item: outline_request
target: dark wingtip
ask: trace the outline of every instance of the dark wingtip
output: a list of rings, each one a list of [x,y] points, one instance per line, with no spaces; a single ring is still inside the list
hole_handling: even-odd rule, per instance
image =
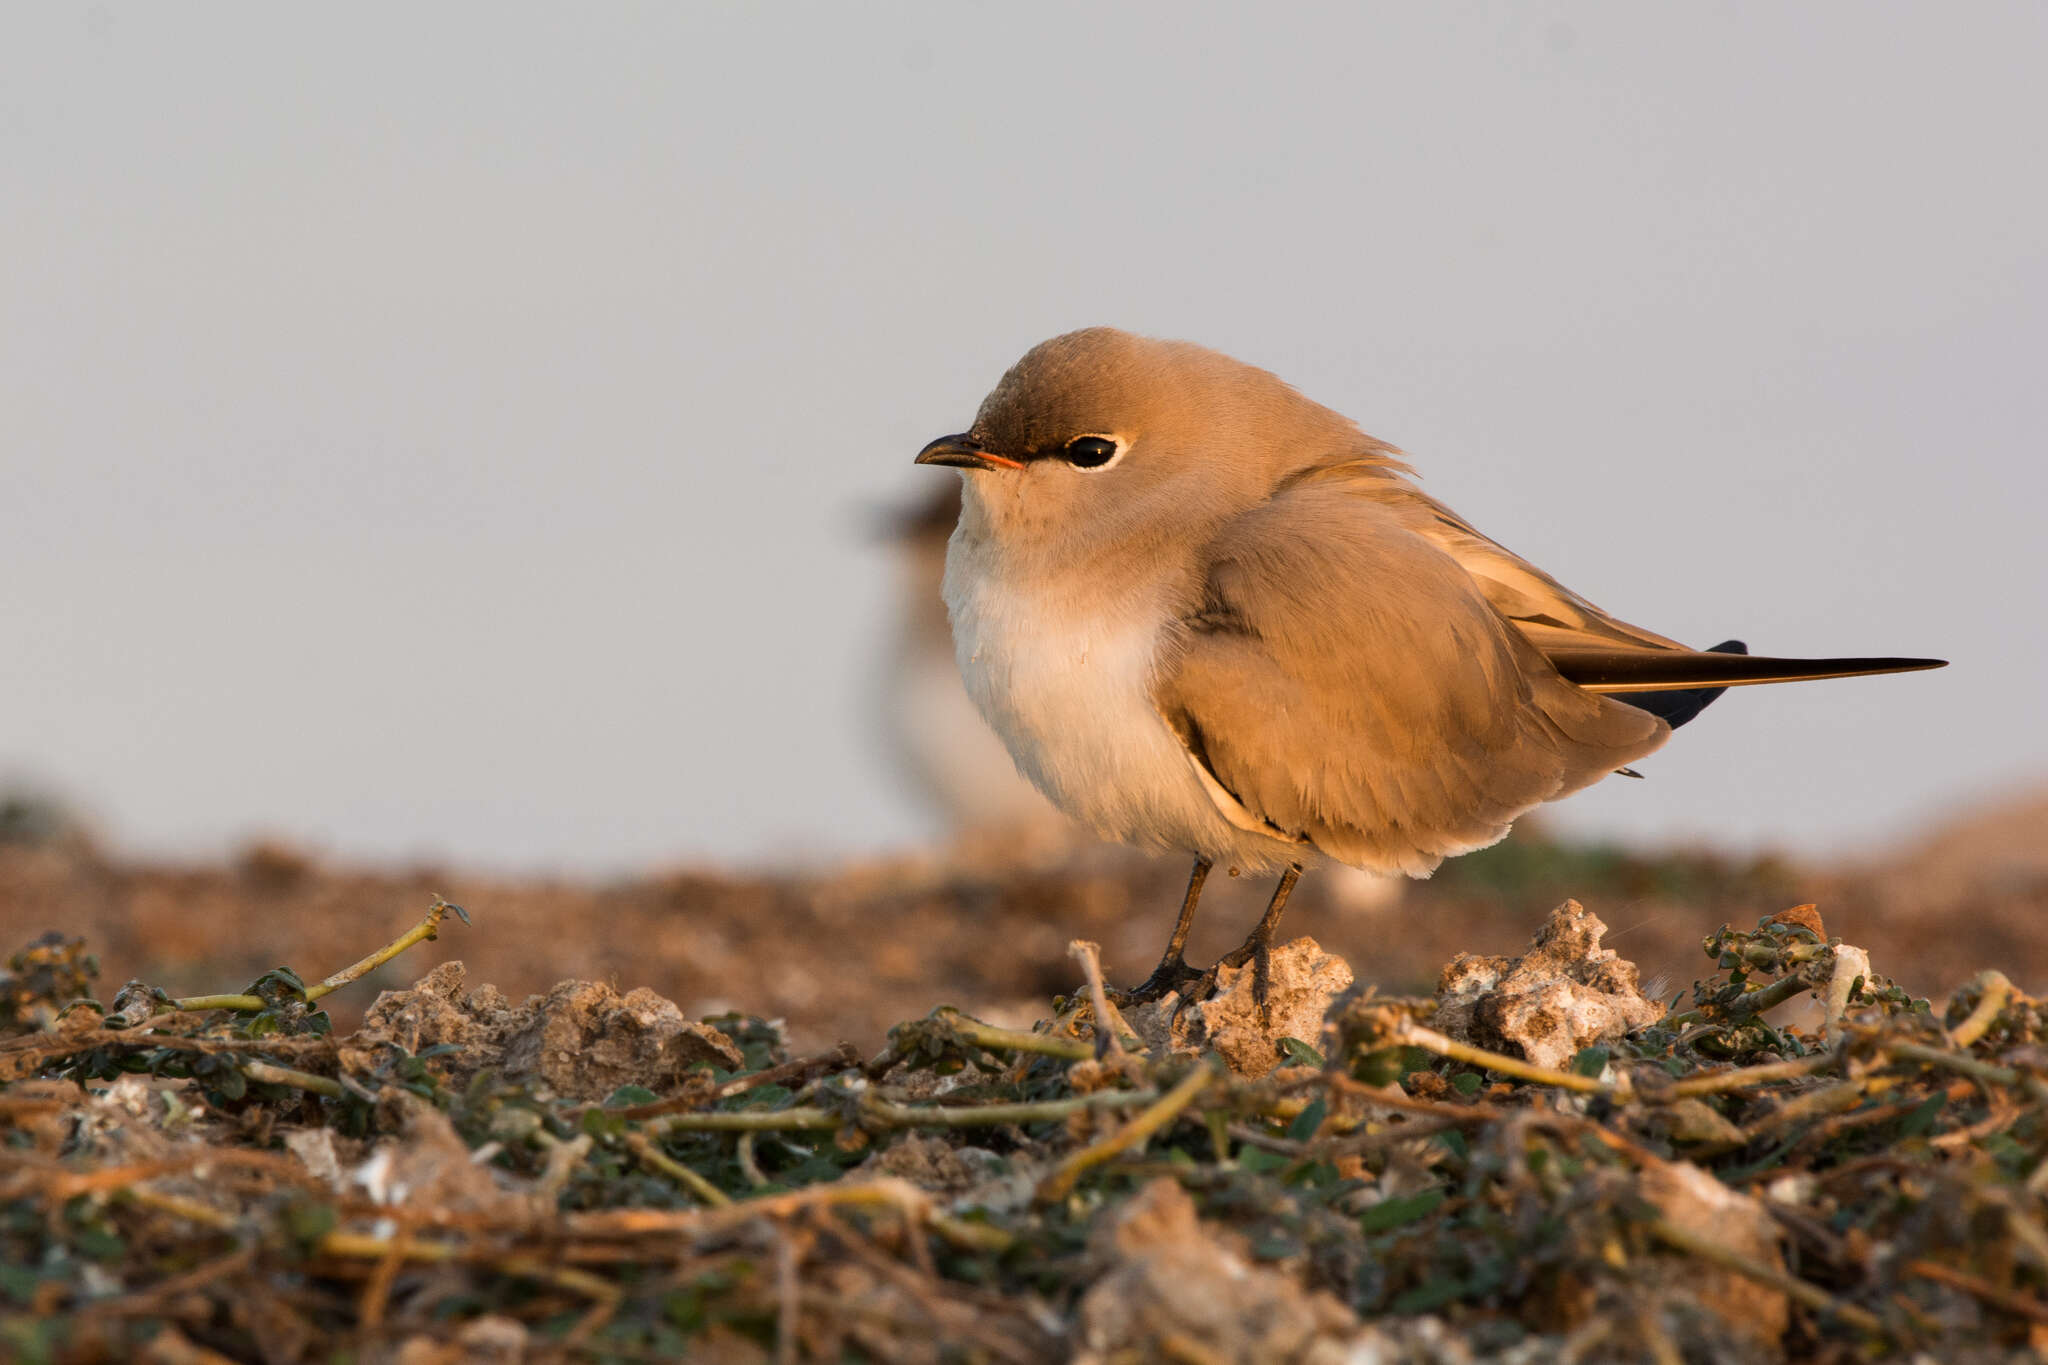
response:
[[[1675,691],[1616,695],[1615,699],[1655,715],[1664,720],[1674,730],[1686,724],[1726,691],[1725,687]],[[1706,652],[1713,653],[1747,655],[1749,651],[1745,641],[1730,639],[1710,647]]]

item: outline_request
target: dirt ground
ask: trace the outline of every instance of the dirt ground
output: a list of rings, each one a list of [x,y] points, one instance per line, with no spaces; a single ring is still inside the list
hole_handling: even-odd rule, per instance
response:
[[[2048,959],[2033,930],[2048,901],[2048,799],[1975,811],[1881,864],[1836,870],[1702,855],[1651,857],[1524,836],[1377,903],[1329,878],[1306,881],[1270,961],[1119,1012],[1067,944],[1099,940],[1112,981],[1144,973],[1179,901],[1181,869],[1101,849],[1026,867],[963,851],[780,880],[682,872],[609,886],[346,870],[270,845],[213,868],[128,867],[56,824],[0,820],[0,930],[22,949],[0,973],[0,1361],[469,1365],[518,1361],[1294,1362],[1959,1361],[2039,1360],[2048,1342]],[[1267,888],[1218,874],[1194,958],[1213,958],[1254,918]],[[318,1002],[302,988],[422,920],[442,933]],[[118,986],[132,976],[173,993],[250,992],[182,1002]]]
[[[430,867],[382,872],[329,866],[281,844],[250,847],[229,866],[136,865],[105,857],[87,839],[29,825],[0,840],[0,942],[17,945],[50,928],[89,942],[109,984],[136,977],[177,994],[235,989],[269,967],[288,964],[310,980],[341,967],[417,919],[436,892],[467,907],[473,918],[330,1002],[338,1027],[350,1028],[380,987],[400,987],[449,959],[516,998],[572,978],[654,989],[695,1018],[737,1007],[783,1017],[798,1048],[848,1041],[872,1052],[891,1025],[951,1002],[982,1018],[1020,1024],[1043,1016],[1049,997],[1074,989],[1071,939],[1099,941],[1110,982],[1133,984],[1149,971],[1172,924],[1187,870],[1178,862],[1093,846],[1061,861],[1019,867],[971,850],[849,865],[818,876],[764,878],[688,868],[610,884],[504,879]],[[1881,862],[1835,868],[1697,852],[1656,855],[1553,841],[1529,827],[1499,847],[1449,862],[1431,882],[1397,884],[1385,904],[1345,904],[1329,877],[1305,876],[1292,901],[1282,935],[1309,934],[1389,992],[1428,991],[1454,955],[1517,952],[1551,907],[1575,897],[1613,926],[1610,939],[1668,999],[1706,971],[1700,941],[1725,922],[1742,928],[1799,902],[1818,902],[1831,932],[1868,947],[1909,992],[1939,995],[1993,962],[2029,991],[2048,983],[2048,792],[1967,811]],[[1210,877],[1189,958],[1201,964],[1229,951],[1257,918],[1271,885],[1218,871]]]

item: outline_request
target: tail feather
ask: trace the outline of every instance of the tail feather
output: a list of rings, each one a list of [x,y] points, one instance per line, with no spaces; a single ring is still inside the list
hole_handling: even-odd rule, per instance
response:
[[[1915,671],[1945,666],[1946,660],[1889,657],[1873,658],[1795,659],[1752,656],[1737,651],[1741,643],[1732,641],[1708,651],[1624,649],[1561,649],[1547,652],[1548,659],[1564,678],[1590,691],[1627,697],[1631,694],[1718,691],[1726,687]]]
[[[1690,721],[1725,691],[1725,687],[1622,693],[1617,696],[1617,700],[1660,717],[1674,730]],[[1742,640],[1728,640],[1709,648],[1708,653],[1747,655],[1747,646]]]

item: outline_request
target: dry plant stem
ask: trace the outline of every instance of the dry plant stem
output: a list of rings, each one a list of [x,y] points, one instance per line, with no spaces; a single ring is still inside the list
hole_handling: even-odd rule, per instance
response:
[[[1660,1218],[1647,1225],[1652,1234],[1669,1247],[1778,1290],[1803,1305],[1869,1333],[1883,1335],[1885,1331],[1882,1321],[1864,1309],[1838,1300],[1814,1285]]]
[[[779,1365],[796,1365],[799,1348],[800,1306],[797,1251],[793,1239],[786,1233],[775,1242],[775,1277],[777,1301],[777,1318],[775,1338],[776,1359]]]
[[[346,1093],[340,1082],[331,1078],[253,1060],[242,1064],[240,1069],[248,1079],[256,1082],[293,1087],[338,1100]]]
[[[1058,1120],[1089,1109],[1138,1107],[1158,1100],[1157,1090],[1100,1092],[1061,1100],[969,1106],[912,1106],[876,1099],[862,1103],[858,1115],[888,1127],[980,1127]],[[775,1111],[718,1112],[671,1115],[648,1124],[651,1132],[686,1131],[836,1131],[850,1120],[840,1111],[805,1106]]]
[[[316,1000],[358,979],[398,956],[416,943],[437,939],[439,925],[451,910],[467,924],[467,913],[438,896],[421,922],[393,941],[358,962],[331,975],[305,991],[308,1002]]]
[[[308,1002],[314,1001],[356,980],[399,955],[416,943],[436,939],[441,922],[451,910],[467,923],[467,914],[461,908],[437,897],[424,919],[398,938],[372,954],[306,990],[305,997]],[[173,1008],[182,1011],[228,1010],[247,1013],[259,1012],[269,1007],[269,1002],[254,994],[222,994],[181,998],[173,1001]]]
[[[1032,1052],[1069,1061],[1093,1059],[1094,1045],[1075,1039],[1062,1039],[1050,1035],[1000,1028],[972,1018],[949,1007],[937,1015],[962,1039],[988,1049]]]
[[[1664,1021],[1664,1027],[1681,1030],[1703,1022],[1738,1023],[1760,1014],[1801,994],[1815,989],[1815,983],[1796,973],[1746,994],[1724,1006],[1711,1006],[1696,1008],[1671,1016]]]
[[[1752,1018],[1812,989],[1813,984],[1801,976],[1795,974],[1744,995],[1727,1006],[1726,1019],[1730,1022],[1739,1022]]]
[[[998,1253],[1006,1251],[1016,1244],[1016,1238],[996,1226],[956,1218],[933,1209],[927,1216],[927,1221],[933,1231],[960,1249]]]
[[[1091,941],[1077,939],[1069,943],[1068,952],[1082,967],[1089,988],[1096,1038],[1095,1045],[1098,1056],[1124,1056],[1125,1047],[1121,1036],[1122,1018],[1111,1011],[1102,976],[1099,945]]]
[[[1602,1094],[1620,1102],[1636,1098],[1628,1088],[1577,1074],[1557,1071],[1502,1054],[1460,1043],[1421,1025],[1407,1024],[1396,1033],[1395,1041],[1416,1046],[1450,1059],[1476,1065],[1523,1080],[1589,1094]],[[1732,1070],[1678,1082],[1666,1093],[1678,1098],[1716,1093],[1784,1079],[1795,1079],[1829,1069],[1839,1061],[1838,1054],[1829,1052],[1785,1062]],[[1949,1064],[1973,1059],[1958,1059],[1934,1049],[1924,1051]],[[1913,1045],[1893,1045],[1894,1052]]]
[[[1141,1144],[1152,1135],[1171,1124],[1216,1078],[1214,1071],[1205,1064],[1196,1067],[1172,1089],[1110,1137],[1072,1154],[1041,1182],[1034,1196],[1039,1203],[1052,1203],[1064,1198],[1087,1170]]]
[[[1411,1096],[1400,1090],[1374,1087],[1338,1072],[1326,1072],[1323,1078],[1332,1089],[1355,1097],[1367,1104],[1395,1111],[1451,1118],[1464,1122],[1475,1122],[1504,1118],[1512,1111],[1485,1103],[1454,1103]]]
[[[2006,1312],[2023,1317],[2040,1324],[2048,1325],[2048,1303],[2004,1290],[1977,1277],[1945,1265],[1924,1259],[1917,1259],[1907,1263],[1904,1268],[1908,1273],[1937,1282],[1970,1294]]]
[[[446,1242],[414,1240],[404,1231],[391,1238],[336,1231],[325,1234],[313,1248],[315,1254],[365,1260],[430,1263],[468,1262],[486,1265],[508,1274],[545,1281],[600,1302],[615,1303],[623,1292],[597,1275],[567,1267],[546,1264],[536,1257],[516,1253],[501,1255],[488,1248],[470,1248]]]
[[[741,1201],[721,1208],[672,1211],[631,1208],[572,1213],[562,1219],[564,1230],[572,1236],[616,1237],[620,1236],[705,1237],[721,1235],[758,1218],[785,1217],[815,1208],[862,1207],[912,1211],[927,1223],[932,1205],[930,1197],[906,1181],[888,1177],[853,1185],[822,1185]]]
[[[1746,1088],[1779,1080],[1797,1079],[1829,1069],[1839,1061],[1838,1053],[1828,1052],[1784,1062],[1729,1070],[1679,1081],[1671,1087],[1670,1094],[1677,1099]]]
[[[1867,1083],[1864,1079],[1838,1082],[1802,1093],[1743,1130],[1745,1139],[1752,1141],[1809,1119],[1844,1113],[1862,1101]]]
[[[1896,1058],[1905,1058],[1948,1068],[1991,1085],[2011,1086],[2019,1083],[2021,1077],[2017,1071],[1921,1044],[1898,1042],[1887,1045],[1886,1052]]]
[[[758,1130],[741,1133],[735,1148],[736,1162],[749,1185],[757,1189],[765,1187],[771,1183],[758,1164],[754,1154],[754,1149]]]
[[[1535,1065],[1524,1060],[1458,1042],[1440,1033],[1417,1024],[1406,1023],[1394,1035],[1395,1042],[1419,1047],[1449,1059],[1481,1066],[1504,1075],[1582,1093],[1618,1096],[1626,1093],[1621,1088],[1594,1078]]]
[[[139,1317],[163,1314],[167,1301],[203,1288],[223,1278],[251,1268],[256,1262],[258,1246],[250,1242],[194,1269],[168,1278],[145,1290],[115,1298],[89,1301],[78,1306],[82,1313],[93,1316]]]
[[[224,1232],[235,1232],[239,1225],[235,1217],[203,1203],[173,1195],[164,1194],[139,1185],[120,1190],[120,1197],[137,1204]]]
[[[706,1205],[716,1207],[729,1206],[733,1201],[707,1179],[692,1169],[668,1156],[652,1141],[641,1133],[624,1134],[624,1143],[643,1164],[681,1185],[693,1196]]]
[[[1980,973],[1971,984],[1983,992],[1973,1011],[1949,1033],[1949,1041],[1954,1047],[1967,1048],[1980,1039],[2015,995],[2015,989],[2009,979],[1994,969]]]
[[[174,1003],[174,1008],[179,1011],[202,1012],[216,1010],[229,1010],[248,1013],[259,1012],[268,1007],[268,1003],[258,996],[246,994],[221,994],[215,995],[178,998]]]

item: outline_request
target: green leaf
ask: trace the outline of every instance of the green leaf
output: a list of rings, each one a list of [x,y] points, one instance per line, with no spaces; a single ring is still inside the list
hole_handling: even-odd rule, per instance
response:
[[[639,1085],[627,1084],[616,1088],[604,1102],[604,1108],[622,1108],[633,1107],[653,1103],[660,1097],[652,1090]]]
[[[1267,1173],[1282,1169],[1292,1164],[1293,1158],[1258,1147],[1246,1146],[1238,1153],[1237,1162],[1241,1169],[1256,1173]]]
[[[1328,1106],[1325,1098],[1319,1096],[1306,1107],[1293,1121],[1287,1130],[1286,1136],[1292,1141],[1307,1142],[1313,1139],[1327,1115]]]
[[[1942,1092],[1936,1092],[1902,1119],[1899,1126],[1899,1133],[1902,1138],[1917,1138],[1925,1135],[1932,1130],[1939,1115],[1946,1103],[1946,1095]]]
[[[115,1262],[125,1259],[127,1252],[127,1245],[124,1239],[101,1226],[90,1224],[77,1229],[72,1238],[72,1246],[77,1253],[91,1259],[103,1262]]]
[[[1431,1311],[1453,1302],[1465,1296],[1465,1284],[1455,1276],[1441,1274],[1396,1297],[1389,1307],[1391,1313],[1397,1315],[1412,1315]]]
[[[24,1306],[30,1302],[40,1278],[37,1272],[29,1267],[0,1261],[0,1291]]]
[[[1578,1075],[1591,1078],[1599,1077],[1608,1064],[1610,1054],[1608,1048],[1597,1046],[1589,1046],[1579,1051],[1573,1060],[1571,1070]]]
[[[1469,1097],[1477,1093],[1484,1084],[1483,1076],[1476,1072],[1464,1072],[1452,1078],[1451,1085],[1460,1095]]]
[[[1414,1194],[1387,1199],[1367,1209],[1360,1217],[1361,1228],[1368,1234],[1388,1231],[1416,1221],[1433,1212],[1445,1202],[1447,1194],[1443,1187],[1434,1187]]]
[[[310,1200],[300,1200],[286,1207],[283,1216],[289,1234],[303,1246],[309,1248],[337,1225],[338,1215],[331,1205]]]
[[[1278,1046],[1287,1064],[1309,1066],[1319,1068],[1324,1066],[1326,1060],[1322,1053],[1308,1043],[1290,1036],[1279,1039]]]

